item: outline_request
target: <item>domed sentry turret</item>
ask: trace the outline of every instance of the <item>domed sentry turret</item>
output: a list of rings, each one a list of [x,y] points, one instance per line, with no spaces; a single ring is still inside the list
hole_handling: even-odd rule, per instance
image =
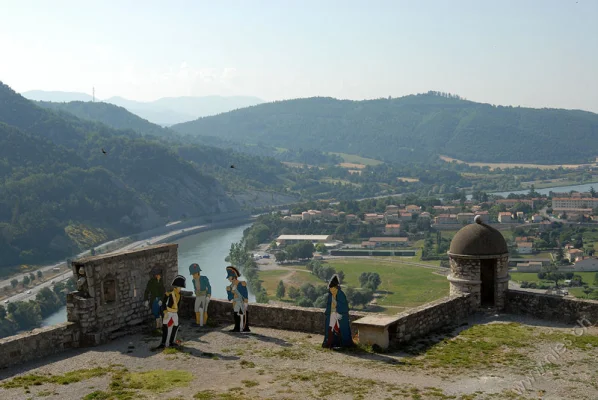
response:
[[[508,250],[506,242],[502,234],[494,228],[482,222],[480,215],[474,218],[474,223],[466,226],[456,233],[452,240],[448,253],[450,260],[450,273],[448,277],[450,284],[450,294],[455,295],[471,293],[474,307],[489,307],[503,310],[505,303],[505,297],[509,279],[508,270]]]

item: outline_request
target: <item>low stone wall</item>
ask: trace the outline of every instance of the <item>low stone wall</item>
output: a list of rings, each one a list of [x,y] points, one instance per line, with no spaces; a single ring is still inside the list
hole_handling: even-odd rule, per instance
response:
[[[284,307],[265,304],[254,303],[250,303],[248,310],[248,321],[250,326],[264,327],[277,329],[299,331],[312,333],[323,334],[325,325],[325,318],[324,309],[312,308],[307,308],[292,306]],[[233,324],[232,304],[228,300],[212,299],[209,304],[208,309],[208,318],[213,321],[223,324]],[[195,319],[194,308],[195,297],[187,296],[183,296],[179,316],[184,319]],[[349,314],[351,322],[369,314],[362,312],[351,311]]]
[[[391,346],[397,346],[418,337],[421,337],[466,318],[475,311],[472,306],[470,298],[471,294],[465,294],[457,296],[443,298],[412,309],[406,311],[397,315],[397,321],[392,324],[389,328],[389,339]]]
[[[77,347],[79,339],[78,329],[74,323],[67,322],[49,327],[36,329],[16,335],[5,338],[0,340],[0,368],[5,368],[12,365],[18,364],[59,353],[69,348]]]
[[[585,319],[593,325],[598,325],[598,301],[584,300],[524,291],[508,290],[506,294],[507,299],[506,312],[516,314],[529,315],[541,319],[566,323],[575,324],[580,320]]]

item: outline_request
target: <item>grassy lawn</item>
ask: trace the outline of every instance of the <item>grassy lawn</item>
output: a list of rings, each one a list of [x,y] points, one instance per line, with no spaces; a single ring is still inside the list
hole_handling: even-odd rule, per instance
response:
[[[537,273],[527,272],[510,272],[511,280],[518,282],[524,281],[531,282],[541,282],[537,275]],[[596,272],[574,272],[575,275],[580,275],[585,283],[591,286],[594,280]],[[550,283],[549,281],[541,281],[543,282]]]
[[[592,293],[591,292],[589,297],[583,292],[583,288],[581,287],[574,287],[576,288],[571,288],[568,290],[570,295],[572,295],[576,297],[577,298],[583,299],[598,300],[598,288],[595,288],[593,292]]]
[[[374,259],[335,259],[327,262],[338,271],[342,270],[345,274],[345,281],[348,286],[359,287],[359,275],[363,272],[375,272],[379,274],[382,280],[379,290],[388,292],[377,301],[380,306],[391,305],[405,307],[414,307],[449,295],[449,284],[445,276],[434,274],[434,270],[400,263]]]
[[[332,152],[329,154],[334,154],[339,156],[343,158],[344,162],[349,163],[361,164],[366,165],[370,165],[372,166],[382,164],[383,162],[381,161],[369,158],[365,158],[357,155],[342,153],[338,153]]]
[[[301,285],[307,282],[312,284],[315,286],[325,284],[325,283],[312,274],[303,266],[294,266],[291,268],[300,269],[303,271],[296,271],[284,269],[276,270],[259,271],[259,277],[263,288],[265,288],[268,294],[269,298],[274,299],[276,298],[276,291],[279,281],[286,277],[285,284],[287,291],[292,286],[299,288]]]
[[[532,254],[520,254],[515,258],[532,259],[539,258],[550,259],[551,257],[550,252],[540,252],[542,253]]]

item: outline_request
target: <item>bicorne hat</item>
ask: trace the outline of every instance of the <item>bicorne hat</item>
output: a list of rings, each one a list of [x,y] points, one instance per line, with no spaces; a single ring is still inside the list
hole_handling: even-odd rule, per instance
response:
[[[177,275],[174,279],[172,283],[172,285],[173,287],[184,288],[186,287],[186,279],[185,277],[181,275]]]
[[[227,276],[227,280],[229,277],[238,278],[240,275],[241,277],[241,274],[237,268],[233,266],[228,266],[227,268],[226,266]]]
[[[202,271],[200,267],[197,263],[194,263],[189,266],[189,271],[192,276],[194,273],[198,273]]]
[[[330,280],[329,283],[329,288],[336,287],[340,286],[340,282],[339,278],[337,274],[334,274]]]

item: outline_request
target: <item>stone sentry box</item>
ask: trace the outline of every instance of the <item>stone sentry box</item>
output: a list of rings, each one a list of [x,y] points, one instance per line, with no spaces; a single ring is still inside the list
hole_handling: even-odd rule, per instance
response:
[[[152,319],[150,310],[144,305],[144,293],[147,283],[151,277],[151,271],[155,266],[162,269],[165,290],[170,290],[170,284],[178,272],[178,244],[161,244],[125,252],[94,256],[71,262],[71,266],[76,279],[80,278],[79,270],[84,269],[85,282],[82,289],[67,296],[67,317],[69,322],[77,323],[80,329],[82,345],[93,345],[104,343],[117,336],[136,327],[145,326],[145,322]]]
[[[448,253],[450,260],[450,273],[447,277],[450,283],[450,295],[452,296],[470,293],[473,308],[487,307],[501,310],[505,309],[506,295],[510,278],[508,272],[508,250],[506,242],[502,234],[494,228],[481,222],[481,216],[475,216],[474,223],[466,226],[456,233],[452,240]]]

